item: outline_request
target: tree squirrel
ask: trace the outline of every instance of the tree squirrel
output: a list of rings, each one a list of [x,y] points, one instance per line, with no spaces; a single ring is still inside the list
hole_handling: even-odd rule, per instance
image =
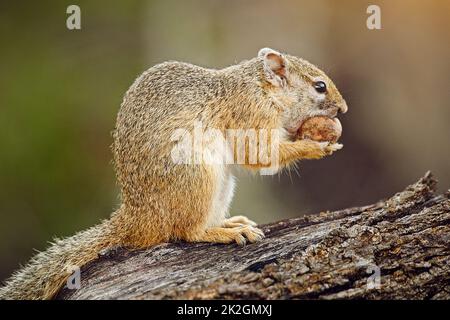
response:
[[[234,178],[227,164],[208,165],[180,165],[173,162],[170,155],[174,144],[171,136],[176,128],[191,128],[198,119],[209,126],[223,131],[232,128],[275,129],[281,131],[278,162],[282,168],[300,159],[319,159],[341,148],[340,144],[307,140],[297,140],[293,139],[304,120],[314,116],[325,116],[333,118],[340,112],[346,113],[347,105],[332,81],[319,69],[305,60],[263,47],[255,58],[220,70],[208,69],[186,63],[174,62],[165,62],[152,67],[139,76],[126,93],[119,111],[113,137],[114,162],[121,193],[122,204],[108,219],[93,227],[65,239],[56,239],[48,249],[35,255],[27,265],[12,276],[0,290],[0,299],[50,299],[56,295],[70,275],[68,268],[75,266],[81,267],[98,256],[101,251],[116,247],[143,248],[159,243],[180,240],[192,242],[239,243],[254,242],[262,239],[264,235],[254,222],[243,216],[228,217],[228,209],[233,196]],[[266,167],[259,163],[244,163],[245,167],[256,170]]]

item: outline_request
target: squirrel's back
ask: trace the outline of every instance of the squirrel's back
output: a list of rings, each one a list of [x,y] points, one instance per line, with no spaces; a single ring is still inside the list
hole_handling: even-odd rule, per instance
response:
[[[190,64],[178,62],[164,62],[150,68],[137,78],[126,93],[117,116],[116,127],[114,133],[114,156],[128,155],[130,151],[139,152],[144,143],[151,143],[152,147],[150,151],[155,154],[161,151],[161,143],[169,141],[174,129],[192,125],[195,120],[199,120],[204,114],[206,104],[213,99],[221,81],[216,70],[204,68]],[[116,163],[121,161],[116,158]]]

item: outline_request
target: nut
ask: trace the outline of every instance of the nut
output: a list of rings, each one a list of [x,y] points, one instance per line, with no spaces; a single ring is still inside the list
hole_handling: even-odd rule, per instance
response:
[[[319,116],[307,119],[301,126],[298,132],[298,139],[308,139],[320,142],[328,141],[329,142],[336,143],[340,137],[342,133],[342,127],[340,121],[336,118],[332,119],[324,116]]]

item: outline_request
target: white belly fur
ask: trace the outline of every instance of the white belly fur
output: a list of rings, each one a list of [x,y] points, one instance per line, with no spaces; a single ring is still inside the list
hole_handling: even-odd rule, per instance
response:
[[[224,166],[218,165],[213,167],[216,171],[217,177],[216,187],[214,191],[213,200],[206,224],[207,228],[213,227],[217,227],[222,226],[224,220],[228,217],[230,205],[234,194],[235,182],[235,177],[231,173],[229,169]]]

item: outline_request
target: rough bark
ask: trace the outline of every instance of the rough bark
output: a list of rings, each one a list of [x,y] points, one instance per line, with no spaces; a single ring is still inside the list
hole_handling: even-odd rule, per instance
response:
[[[106,254],[81,269],[82,289],[75,290],[63,289],[57,297],[63,299],[277,299],[450,299],[450,191],[441,195],[434,195],[435,181],[428,172],[422,179],[390,198],[372,205],[290,219],[262,226],[267,238],[261,242],[240,247],[235,245],[176,243],[159,245],[146,250],[132,251],[121,249]]]

